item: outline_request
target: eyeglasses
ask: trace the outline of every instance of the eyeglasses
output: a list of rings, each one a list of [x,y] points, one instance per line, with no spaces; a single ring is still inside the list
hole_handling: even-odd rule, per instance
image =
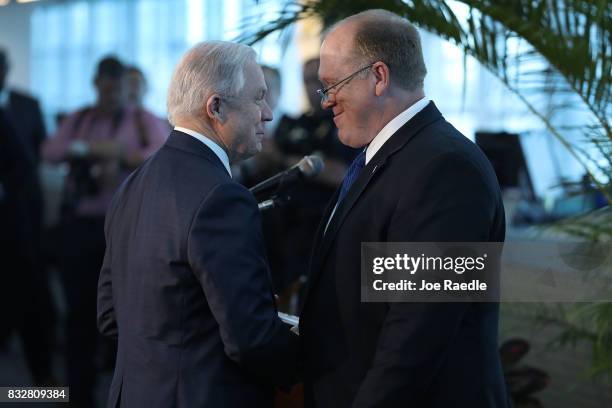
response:
[[[321,100],[321,104],[326,103],[329,99],[329,91],[338,86],[351,80],[355,76],[365,70],[373,66],[376,62],[370,64],[359,69],[353,73],[341,80],[324,89],[319,89],[316,91],[319,96],[320,94]]]

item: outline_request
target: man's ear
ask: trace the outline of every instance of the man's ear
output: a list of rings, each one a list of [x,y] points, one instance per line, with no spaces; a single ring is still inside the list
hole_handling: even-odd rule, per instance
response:
[[[221,96],[218,94],[213,94],[207,99],[205,107],[206,114],[211,121],[215,121],[224,122],[224,117]]]
[[[375,63],[372,67],[374,75],[375,81],[375,90],[376,96],[380,96],[387,92],[390,86],[390,73],[389,68],[384,62],[380,61]]]

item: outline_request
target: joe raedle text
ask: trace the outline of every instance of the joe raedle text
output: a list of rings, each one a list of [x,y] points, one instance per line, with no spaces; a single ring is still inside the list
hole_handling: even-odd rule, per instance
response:
[[[447,291],[487,291],[487,284],[477,279],[472,280],[469,282],[456,282],[446,278],[442,283],[438,282],[429,282],[423,279],[415,281],[411,280],[403,279],[397,282],[386,282],[381,279],[377,279],[373,281],[373,289],[377,291],[438,291],[442,290]]]
[[[484,271],[486,263],[487,253],[477,256],[427,256],[423,253],[415,256],[404,253],[385,257],[374,257],[372,261],[372,274],[380,275],[390,271],[401,271],[412,276],[419,275],[419,279],[401,279],[397,281],[385,281],[381,279],[375,279],[372,284],[375,291],[487,291],[487,284],[477,279],[467,281],[457,281],[456,276],[475,271]],[[440,279],[442,273],[452,274],[453,279]],[[429,272],[431,276],[435,281],[428,280],[425,276]]]
[[[402,302],[437,301],[495,301],[499,288],[499,271],[497,267],[500,252],[498,247],[479,243],[368,243],[362,245],[362,301],[369,302],[397,301]]]

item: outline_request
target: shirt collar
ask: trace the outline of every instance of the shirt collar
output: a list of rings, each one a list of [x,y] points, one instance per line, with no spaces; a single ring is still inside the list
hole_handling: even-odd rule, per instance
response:
[[[208,147],[216,154],[223,164],[230,176],[232,177],[229,160],[227,153],[217,144],[209,138],[193,130],[177,126],[173,129],[185,133],[195,138],[203,143]]]
[[[366,156],[365,163],[368,164],[369,162],[391,136],[425,107],[430,101],[429,99],[424,97],[399,114],[386,124],[369,144],[366,151]]]

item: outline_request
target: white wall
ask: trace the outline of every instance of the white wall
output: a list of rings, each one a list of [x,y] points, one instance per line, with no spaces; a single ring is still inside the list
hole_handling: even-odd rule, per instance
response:
[[[0,47],[4,48],[8,53],[11,65],[11,69],[8,78],[8,85],[22,90],[31,91],[30,86],[30,14],[35,4],[12,4],[8,6],[0,7]]]

